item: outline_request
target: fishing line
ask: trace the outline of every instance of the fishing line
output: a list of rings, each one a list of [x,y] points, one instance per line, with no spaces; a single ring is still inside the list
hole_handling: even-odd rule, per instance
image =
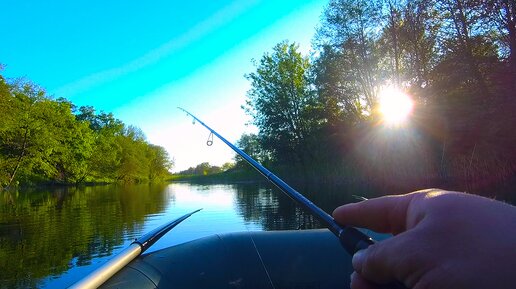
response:
[[[263,268],[267,276],[268,280],[271,285],[273,289],[276,289],[273,282],[268,270],[258,249],[251,232],[250,231],[246,223],[244,221],[244,225],[247,231],[247,234],[250,238],[256,253],[257,253],[258,257]]]

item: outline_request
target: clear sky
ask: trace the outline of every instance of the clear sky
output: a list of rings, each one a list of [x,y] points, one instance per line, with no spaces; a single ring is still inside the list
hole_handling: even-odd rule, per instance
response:
[[[205,161],[218,165],[231,160],[234,155],[231,150],[218,140],[210,147],[206,146],[208,132],[199,125],[193,125],[190,119],[175,107],[180,106],[190,111],[233,143],[245,132],[256,132],[255,128],[244,124],[250,120],[240,107],[244,103],[249,84],[243,75],[254,71],[251,59],[258,59],[280,41],[287,40],[299,43],[302,51],[308,53],[319,19],[327,0],[259,0],[234,1],[224,0],[202,1],[131,1],[113,0],[67,1],[63,0],[35,1],[2,0],[0,4],[0,24],[3,28],[0,47],[0,63],[6,67],[2,73],[7,77],[25,77],[44,88],[50,96],[67,98],[77,105],[92,105],[99,111],[111,112],[125,123],[141,127],[149,142],[165,147],[176,164],[174,171],[182,170]]]

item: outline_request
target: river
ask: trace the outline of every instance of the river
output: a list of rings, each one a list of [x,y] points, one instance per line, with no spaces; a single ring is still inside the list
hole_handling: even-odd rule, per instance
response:
[[[10,192],[0,192],[0,288],[61,288],[66,287],[97,267],[128,245],[136,238],[158,226],[194,210],[202,208],[200,212],[193,215],[171,231],[155,244],[148,252],[218,233],[241,231],[317,228],[321,225],[293,203],[290,199],[267,184],[250,183],[246,184],[219,184],[205,185],[185,183],[175,183],[159,185],[102,186],[75,188],[44,189]],[[349,195],[344,193],[319,193],[311,190],[303,193],[329,213],[340,204],[351,201]]]

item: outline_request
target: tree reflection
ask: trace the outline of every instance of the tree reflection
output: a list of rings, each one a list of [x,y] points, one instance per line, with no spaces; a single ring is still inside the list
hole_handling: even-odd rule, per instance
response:
[[[111,186],[78,188],[73,187],[37,192],[1,192],[0,197],[0,288],[19,288],[36,287],[39,279],[49,276],[56,276],[75,266],[83,266],[91,263],[92,258],[111,255],[113,251],[125,241],[141,233],[146,215],[161,212],[166,204],[165,185],[140,185],[138,186]]]
[[[237,210],[246,222],[253,222],[258,223],[266,230],[310,229],[324,227],[312,214],[303,209],[277,188],[269,184],[258,183],[254,184],[241,184],[234,186],[237,192],[236,197]],[[367,198],[376,196],[379,194],[364,188],[349,188],[345,189],[332,186],[324,187],[320,185],[306,184],[295,186],[306,197],[326,212],[330,214],[334,209],[340,205],[358,201],[353,195],[356,194]]]
[[[277,189],[270,186],[265,186],[262,184],[246,184],[236,186],[236,198],[237,210],[246,222],[253,222],[261,224],[264,230],[282,230],[302,228],[316,228],[320,226],[312,216],[304,211],[298,206],[292,200]]]

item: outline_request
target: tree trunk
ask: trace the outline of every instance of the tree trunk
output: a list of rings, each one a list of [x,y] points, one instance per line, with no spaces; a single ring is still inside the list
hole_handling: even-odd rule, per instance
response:
[[[11,186],[14,179],[22,161],[25,155],[27,144],[28,130],[29,132],[28,128],[25,128],[25,130],[22,147],[20,154],[17,159],[16,164],[9,178],[9,180],[7,184],[7,188]]]
[[[486,83],[484,77],[481,72],[478,64],[473,54],[473,51],[471,43],[470,30],[464,10],[465,8],[462,0],[456,0],[456,4],[457,14],[454,10],[451,6],[450,11],[454,22],[457,33],[458,38],[460,43],[462,47],[462,52],[466,62],[469,67],[471,71],[471,76],[475,79],[480,93],[482,94],[481,98],[484,102],[490,98],[490,94]],[[455,16],[453,15],[458,14]]]

